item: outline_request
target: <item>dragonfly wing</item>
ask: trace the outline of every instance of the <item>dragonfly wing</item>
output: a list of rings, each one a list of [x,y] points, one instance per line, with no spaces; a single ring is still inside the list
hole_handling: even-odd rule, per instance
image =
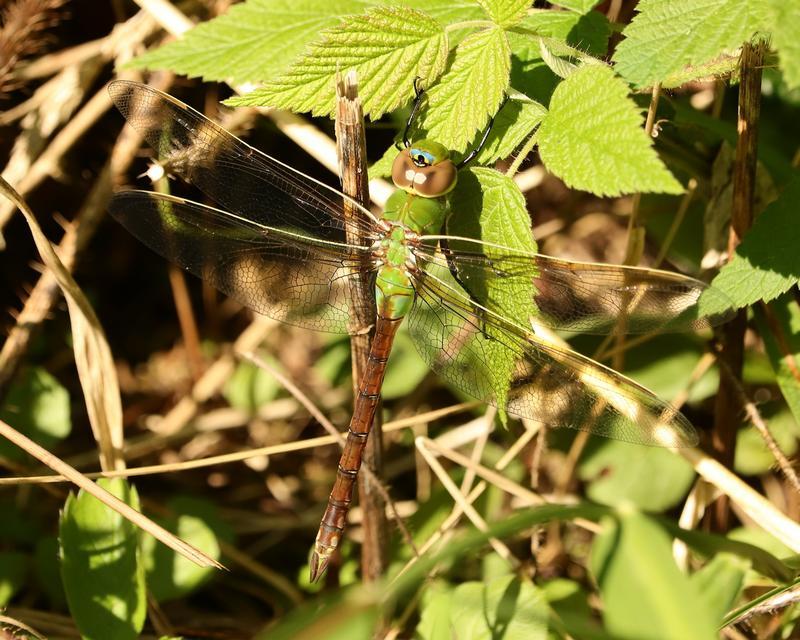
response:
[[[342,333],[358,333],[367,327],[357,325],[354,319],[374,317],[373,286],[366,287],[367,299],[354,297],[353,290],[360,283],[357,273],[368,267],[369,253],[364,247],[310,239],[296,233],[264,226],[226,212],[172,196],[142,191],[124,191],[115,195],[110,205],[111,214],[135,236],[153,250],[255,311],[282,321],[323,331]],[[363,299],[364,308],[354,308],[353,299]]]
[[[431,368],[456,387],[485,402],[505,408],[510,414],[535,420],[552,426],[567,427],[638,444],[679,447],[694,445],[697,441],[695,430],[681,413],[635,382],[577,353],[555,345],[479,306],[448,282],[446,275],[426,272],[416,282],[417,296],[409,318],[410,333],[419,352]]]
[[[190,107],[170,96],[140,83],[118,80],[108,85],[111,98],[127,121],[146,138],[169,173],[177,174],[198,188],[223,208],[266,226],[275,227],[290,226],[309,236],[344,242],[346,230],[348,238],[363,237],[366,243],[372,240],[375,218],[371,213],[338,191],[258,151]],[[346,219],[343,212],[346,201],[351,213]]]
[[[527,254],[510,248],[462,238],[449,242],[449,257],[426,249],[424,259],[455,271],[460,281],[480,302],[504,315],[515,316],[514,310],[505,308],[510,296],[492,295],[514,285],[516,291],[532,287],[535,303],[542,323],[558,330],[604,334],[620,329],[627,333],[646,333],[658,331],[681,331],[715,326],[730,319],[732,305],[723,293],[696,279],[676,273],[655,269],[569,261],[536,254]],[[704,315],[703,307],[715,309],[730,309],[726,312]]]

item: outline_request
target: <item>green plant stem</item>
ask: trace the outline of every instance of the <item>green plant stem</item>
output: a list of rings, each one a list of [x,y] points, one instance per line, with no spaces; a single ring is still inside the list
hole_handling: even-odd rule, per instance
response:
[[[506,172],[506,176],[510,178],[514,177],[522,163],[531,152],[536,144],[537,143],[538,129],[532,133],[515,158]]]

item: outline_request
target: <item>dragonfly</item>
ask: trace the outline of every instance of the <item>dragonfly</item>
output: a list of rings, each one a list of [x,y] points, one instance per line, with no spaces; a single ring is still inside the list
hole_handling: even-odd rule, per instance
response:
[[[373,337],[331,494],[319,528],[310,562],[312,582],[324,572],[341,539],[363,453],[372,424],[394,338],[404,319],[417,350],[433,371],[455,387],[514,416],[644,445],[679,447],[697,444],[696,430],[680,412],[638,383],[544,336],[536,327],[609,335],[622,324],[628,333],[705,328],[725,321],[724,315],[703,316],[701,300],[724,295],[701,281],[680,274],[653,269],[569,261],[445,233],[450,212],[448,197],[457,182],[459,169],[476,154],[474,150],[457,164],[444,146],[433,140],[408,140],[408,131],[419,105],[419,93],[391,174],[397,187],[378,216],[339,191],[255,149],[182,102],[144,84],[117,79],[108,86],[111,98],[127,121],[147,139],[168,173],[180,176],[219,205],[219,209],[171,195],[139,190],[118,191],[110,205],[111,215],[150,248],[256,312],[287,323],[322,331],[355,335],[372,329]],[[521,323],[509,306],[507,293],[531,290],[537,315]],[[352,295],[363,281],[369,282],[365,297]]]

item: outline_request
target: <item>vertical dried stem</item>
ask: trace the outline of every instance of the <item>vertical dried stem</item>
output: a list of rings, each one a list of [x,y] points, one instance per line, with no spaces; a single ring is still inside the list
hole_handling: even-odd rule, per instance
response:
[[[343,192],[363,206],[369,206],[369,196],[364,123],[355,72],[351,71],[344,78],[337,81],[336,136]],[[364,582],[369,583],[380,579],[385,572],[387,536],[386,504],[382,495],[365,474],[361,474],[358,481],[360,502],[364,516],[363,520],[364,538],[362,549],[362,574]],[[381,411],[379,405],[365,453],[363,462],[377,477],[381,478],[382,456],[382,438]],[[353,387],[355,393],[365,370],[371,337],[371,333],[353,336],[351,340]],[[368,269],[362,268],[362,278],[354,282],[352,294],[356,300],[370,300]],[[347,225],[348,243],[361,244],[363,240],[355,236],[355,225]],[[374,323],[374,318],[356,318],[357,326],[367,326]],[[352,307],[357,314],[371,307],[362,303],[356,303]],[[360,215],[345,203],[345,215],[354,218]]]
[[[640,262],[644,251],[645,239],[645,231],[639,220],[639,213],[641,202],[641,193],[635,193],[632,199],[632,207],[627,229],[626,250],[623,264],[636,267]],[[616,335],[616,349],[612,361],[612,369],[623,370],[625,351],[624,346],[627,327],[627,318],[624,313],[618,320]],[[660,96],[660,84],[655,84],[652,90],[651,99],[645,125],[645,132],[650,136],[652,132]],[[630,302],[627,295],[622,308],[627,309]]]
[[[738,136],[733,181],[732,217],[728,249],[728,260],[732,258],[734,250],[752,224],[757,159],[758,125],[764,47],[762,43],[755,44],[745,43],[741,54],[738,114]],[[720,339],[721,347],[719,356],[731,373],[731,377],[725,376],[721,378],[715,405],[715,421],[712,436],[712,448],[714,456],[725,466],[730,467],[734,458],[736,434],[742,420],[742,409],[733,379],[739,380],[742,370],[746,321],[746,311],[740,311],[735,318],[723,328]],[[716,504],[713,514],[716,529],[726,530],[728,526],[728,500],[723,496]]]

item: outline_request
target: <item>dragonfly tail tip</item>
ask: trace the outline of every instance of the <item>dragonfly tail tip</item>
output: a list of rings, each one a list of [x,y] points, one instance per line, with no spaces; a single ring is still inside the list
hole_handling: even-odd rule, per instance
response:
[[[310,565],[310,579],[311,583],[316,582],[326,570],[330,560],[330,555],[322,557],[315,551],[312,554]]]

